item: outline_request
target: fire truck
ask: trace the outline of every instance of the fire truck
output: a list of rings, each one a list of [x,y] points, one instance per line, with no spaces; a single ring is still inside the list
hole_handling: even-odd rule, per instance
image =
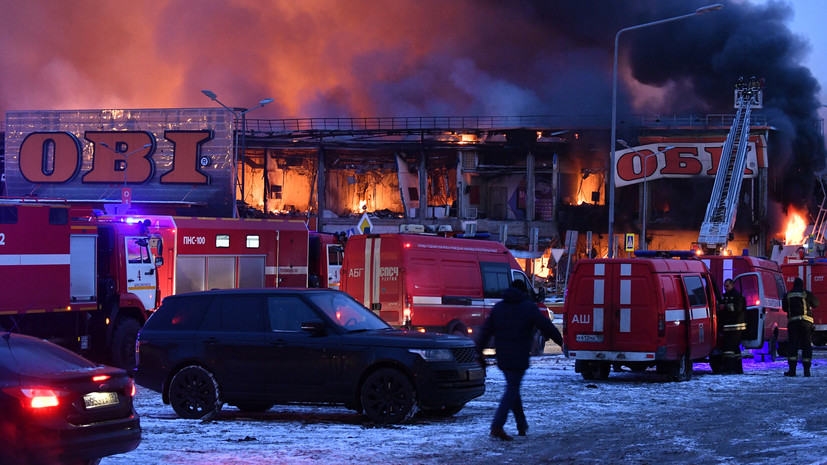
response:
[[[461,335],[470,335],[480,328],[496,302],[502,299],[501,292],[517,280],[523,281],[528,289],[534,290],[529,280],[507,248],[498,242],[423,234],[368,234],[351,236],[346,243],[341,273],[341,288],[393,326],[425,332],[429,331]],[[545,343],[541,333],[536,331],[532,348],[533,355],[541,354]],[[540,307],[544,296],[534,294],[535,299]]]
[[[667,375],[671,380],[682,381],[692,378],[693,362],[706,359],[716,347],[717,337],[716,295],[711,274],[700,260],[680,260],[664,258],[629,258],[625,259],[585,259],[577,262],[569,282],[565,304],[563,332],[564,344],[569,356],[575,359],[575,370],[586,380],[608,378],[613,366],[626,366],[636,372],[655,366],[658,373]]]
[[[741,186],[745,172],[749,139],[751,110],[763,108],[763,81],[754,78],[749,82],[740,82],[735,86],[734,105],[737,111],[723,148],[710,199],[700,231],[698,245],[705,254],[717,255],[724,253],[731,236],[735,221]]]
[[[151,238],[143,223],[104,223],[77,218],[67,202],[14,199],[0,199],[0,324],[5,330],[29,334],[54,341],[80,352],[95,350],[96,354],[107,356],[114,363],[125,367],[134,362],[134,344],[138,331],[157,301],[156,268],[162,261],[155,259],[149,245]]]
[[[773,355],[783,354],[788,340],[786,315],[782,309],[781,301],[786,291],[781,269],[775,261],[746,255],[738,256],[719,255],[700,257],[709,269],[719,289],[723,289],[723,282],[728,279],[733,279],[735,288],[746,298],[746,318],[747,328],[742,336],[741,345],[748,349],[762,349],[766,343],[769,354]]]
[[[814,330],[812,339],[813,345],[823,346],[827,344],[827,259],[809,258],[797,260],[793,259],[781,265],[785,283],[785,291],[791,290],[795,278],[802,278],[806,290],[810,290],[819,300],[820,306],[812,309],[814,322]]]
[[[2,199],[0,206],[0,324],[5,330],[29,334],[55,341],[73,350],[125,367],[134,365],[134,346],[138,332],[148,316],[167,295],[215,288],[308,287],[309,235],[306,224],[300,220],[257,219],[191,218],[164,216],[106,216],[89,209],[72,208],[67,202],[24,199]],[[318,269],[337,269],[336,260],[330,267],[326,253],[324,264],[314,265]]]

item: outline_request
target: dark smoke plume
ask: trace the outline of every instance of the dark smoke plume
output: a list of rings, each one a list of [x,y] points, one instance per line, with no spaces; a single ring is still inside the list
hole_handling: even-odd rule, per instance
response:
[[[0,67],[0,113],[10,109],[198,107],[215,105],[200,94],[200,89],[211,89],[229,106],[252,106],[262,98],[273,97],[277,102],[248,115],[252,118],[299,117],[458,115],[532,115],[591,116],[607,122],[611,104],[611,71],[614,34],[621,28],[691,12],[707,0],[532,0],[515,1],[487,0],[353,0],[253,1],[231,0],[163,0],[136,2],[114,0],[30,1],[0,0]],[[799,181],[824,167],[824,147],[815,125],[819,85],[801,62],[808,50],[806,41],[792,34],[786,25],[793,13],[789,4],[778,2],[754,5],[744,1],[726,1],[722,11],[624,34],[621,41],[619,110],[620,114],[732,113],[732,87],[740,75],[766,78],[766,114],[778,130],[772,143],[776,166],[784,165],[784,203],[794,202],[809,195],[808,184]]]

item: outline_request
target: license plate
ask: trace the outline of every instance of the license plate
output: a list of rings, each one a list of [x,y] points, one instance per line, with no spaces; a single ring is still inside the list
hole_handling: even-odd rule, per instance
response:
[[[117,393],[111,392],[93,392],[85,395],[83,398],[86,409],[91,409],[114,405],[118,404],[119,401]]]
[[[467,372],[468,380],[478,380],[484,378],[484,371],[480,369],[468,369]]]
[[[586,334],[576,334],[576,342],[586,342],[601,343],[605,340],[603,335]]]

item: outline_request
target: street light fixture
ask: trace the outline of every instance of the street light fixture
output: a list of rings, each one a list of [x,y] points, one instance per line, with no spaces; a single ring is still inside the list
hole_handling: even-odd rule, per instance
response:
[[[127,157],[130,155],[150,147],[153,145],[150,143],[146,144],[139,148],[128,152],[124,152],[120,150],[116,147],[112,147],[107,144],[103,142],[97,142],[97,144],[113,151],[124,156],[123,164],[124,178],[124,187],[126,187],[127,181]]]
[[[647,193],[648,167],[647,162],[650,157],[654,157],[674,148],[674,146],[669,146],[648,155],[644,155],[628,145],[624,140],[618,138],[617,142],[642,157],[643,161],[643,191],[642,212],[641,217],[642,221],[641,226],[641,250],[647,250],[646,236],[647,214],[648,209],[647,198]]]
[[[613,258],[614,240],[613,228],[614,222],[614,205],[615,195],[614,168],[616,140],[617,98],[618,54],[618,47],[620,35],[625,32],[644,28],[656,25],[698,16],[706,13],[722,9],[725,6],[721,4],[714,4],[699,8],[692,13],[624,28],[618,31],[615,37],[614,48],[613,82],[612,103],[612,112],[610,153],[609,168],[608,172],[609,176],[609,201],[608,224],[608,243],[609,247],[608,258]]]
[[[238,159],[238,119],[242,118],[242,138],[246,132],[246,113],[261,107],[275,100],[271,98],[260,100],[257,106],[249,109],[238,107],[229,107],[217,99],[217,94],[210,90],[205,89],[200,91],[207,97],[214,101],[233,114],[234,120],[234,136],[233,143],[234,149],[233,153],[232,200],[232,210],[233,218],[237,218],[236,191],[237,191],[238,177],[237,163]],[[245,173],[242,168],[242,179],[241,186],[242,200],[245,201],[244,190],[244,177]],[[242,167],[244,166],[243,160],[245,153],[242,153]],[[244,147],[244,152],[246,152],[246,147]]]

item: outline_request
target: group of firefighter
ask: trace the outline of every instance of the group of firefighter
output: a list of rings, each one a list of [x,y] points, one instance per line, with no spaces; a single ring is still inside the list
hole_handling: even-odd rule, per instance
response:
[[[796,278],[791,290],[784,295],[782,302],[783,311],[787,314],[789,336],[787,354],[789,369],[783,375],[791,377],[796,376],[799,348],[805,377],[811,376],[813,319],[812,308],[819,306],[818,299],[809,291],[805,289],[802,279]],[[746,329],[745,315],[746,309],[746,301],[739,291],[735,289],[732,279],[727,279],[724,284],[725,292],[718,308],[719,324],[723,334],[722,345],[723,374],[743,374],[740,345],[742,334]]]

